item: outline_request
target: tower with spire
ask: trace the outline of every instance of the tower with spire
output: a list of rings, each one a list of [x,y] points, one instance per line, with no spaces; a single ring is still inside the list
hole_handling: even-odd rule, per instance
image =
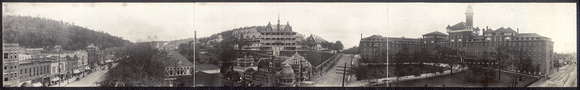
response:
[[[473,14],[474,16],[473,10],[470,4],[467,8],[466,13],[465,11],[466,19],[466,26],[468,26],[469,28],[469,26],[473,27]]]

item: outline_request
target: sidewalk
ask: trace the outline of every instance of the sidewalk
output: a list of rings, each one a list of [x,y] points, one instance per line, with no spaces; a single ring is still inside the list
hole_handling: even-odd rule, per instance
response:
[[[432,73],[426,73],[422,74],[419,76],[410,75],[408,76],[399,77],[399,82],[402,81],[414,80],[419,79],[423,79],[432,77],[436,77],[446,75],[451,74],[451,70],[447,70],[442,73],[438,74]],[[397,79],[397,77],[388,77],[388,78],[370,79],[366,79],[369,80],[377,80],[375,81],[379,83],[374,83],[376,84],[391,83],[396,81]],[[453,70],[454,70],[453,73],[458,73],[460,72],[468,69],[467,67],[461,68],[455,66]],[[363,85],[361,84],[360,83],[364,83],[366,83],[365,80],[360,80],[362,81],[357,82],[353,82],[353,84],[358,84],[356,85],[351,85],[349,86],[358,87],[358,86],[359,85]],[[440,64],[436,66],[440,66],[445,67],[449,65],[445,64]],[[429,65],[436,65],[434,64],[426,64]],[[382,82],[385,81],[387,82]]]

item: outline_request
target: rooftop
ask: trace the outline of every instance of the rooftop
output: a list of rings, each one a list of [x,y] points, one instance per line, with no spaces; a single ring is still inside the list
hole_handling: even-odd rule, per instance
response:
[[[465,22],[460,22],[452,26],[449,26],[448,24],[447,29],[456,30],[461,30],[465,28],[466,26],[465,27]]]
[[[519,37],[545,37],[540,35],[539,34],[533,33],[532,33],[519,33],[514,36]]]
[[[182,62],[180,63],[184,66],[194,66],[192,65],[194,64],[189,61],[184,57],[182,55],[175,51],[168,51],[169,56],[170,55],[169,59],[165,58],[165,60],[163,60],[163,65],[166,66],[177,66],[178,62]]]
[[[437,31],[433,31],[435,32],[428,33],[423,35],[423,36],[432,35],[436,35],[449,36],[447,34]]]

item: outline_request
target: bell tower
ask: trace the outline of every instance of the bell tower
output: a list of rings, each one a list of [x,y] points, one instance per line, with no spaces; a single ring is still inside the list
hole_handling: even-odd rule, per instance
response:
[[[465,15],[466,15],[466,26],[473,26],[473,13],[474,15],[473,10],[470,4],[467,8]]]

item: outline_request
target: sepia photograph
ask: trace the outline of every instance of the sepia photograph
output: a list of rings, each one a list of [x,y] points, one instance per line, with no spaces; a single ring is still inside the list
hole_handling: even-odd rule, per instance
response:
[[[577,63],[577,3],[483,3],[375,2],[371,3],[335,2],[191,2],[142,3],[130,2],[70,3],[2,2],[2,24],[3,88],[20,87],[224,87],[490,87],[517,88],[530,87],[578,87]]]

